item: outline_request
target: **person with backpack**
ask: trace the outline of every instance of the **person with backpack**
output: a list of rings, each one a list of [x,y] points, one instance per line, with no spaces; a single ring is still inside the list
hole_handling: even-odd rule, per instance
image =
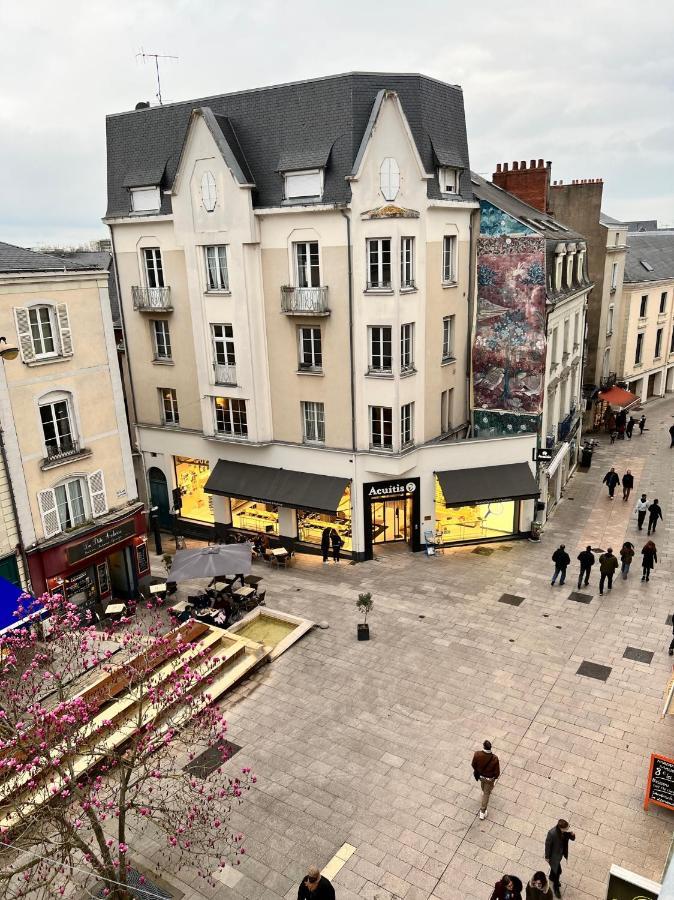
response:
[[[580,563],[580,571],[578,579],[578,589],[580,589],[583,578],[585,578],[584,585],[588,586],[589,579],[592,567],[595,563],[595,557],[592,552],[592,548],[588,545],[585,550],[580,553],[577,558]]]
[[[556,584],[557,577],[561,575],[560,582],[561,587],[565,582],[567,568],[570,563],[570,557],[565,550],[565,546],[563,543],[552,555],[552,560],[555,564],[555,568],[551,583],[552,587]]]
[[[656,546],[653,541],[648,541],[644,546],[641,552],[643,557],[642,562],[643,572],[641,580],[649,582],[650,578],[650,572],[654,567],[657,562],[657,551]]]

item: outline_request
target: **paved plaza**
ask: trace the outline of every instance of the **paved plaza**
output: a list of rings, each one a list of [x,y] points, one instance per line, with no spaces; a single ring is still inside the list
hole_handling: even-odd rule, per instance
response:
[[[654,807],[644,813],[643,798],[651,751],[674,756],[674,719],[660,719],[663,692],[671,672],[667,618],[674,608],[671,586],[674,525],[674,483],[668,429],[673,420],[674,401],[663,399],[647,405],[647,432],[611,446],[603,435],[589,472],[577,472],[539,544],[523,541],[457,549],[434,559],[395,548],[369,563],[324,566],[317,557],[298,557],[293,569],[264,572],[268,606],[329,623],[328,630],[314,629],[280,658],[255,673],[224,699],[231,740],[241,748],[228,767],[251,766],[259,780],[234,818],[245,835],[246,856],[239,867],[220,873],[218,887],[203,896],[256,900],[294,898],[307,864],[325,865],[346,841],[357,849],[334,879],[338,900],[448,900],[489,897],[494,883],[507,871],[526,881],[543,863],[545,832],[562,816],[577,834],[562,879],[563,896],[580,900],[605,897],[608,869],[612,862],[659,881],[671,838],[674,814]],[[638,546],[632,573],[601,598],[598,593],[598,564],[586,592],[591,602],[576,602],[577,554],[587,544],[617,552],[626,537]],[[659,563],[649,584],[640,582],[640,552],[647,535],[637,533],[634,504],[641,491],[659,497],[665,516],[656,533]],[[485,821],[478,820],[479,792],[470,768],[472,754],[486,737],[492,741],[503,768]],[[635,472],[636,487],[629,503],[608,500],[601,479],[611,464]],[[563,541],[574,561],[565,587],[550,587],[551,553]],[[357,592],[372,591],[371,642],[356,642]],[[583,660],[611,668],[606,682],[576,673]],[[627,646],[654,653],[650,664],[624,657]],[[518,606],[499,601],[504,593],[524,598]],[[182,885],[187,897],[196,897],[195,884]]]

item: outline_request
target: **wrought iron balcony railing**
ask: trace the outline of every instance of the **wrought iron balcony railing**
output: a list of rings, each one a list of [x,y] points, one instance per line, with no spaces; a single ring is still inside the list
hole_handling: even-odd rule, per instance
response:
[[[170,287],[162,287],[148,288],[141,286],[133,286],[132,291],[133,305],[135,310],[144,311],[172,311],[171,292]]]
[[[328,287],[303,287],[281,286],[281,312],[290,315],[313,315],[328,316],[330,312],[328,305]]]

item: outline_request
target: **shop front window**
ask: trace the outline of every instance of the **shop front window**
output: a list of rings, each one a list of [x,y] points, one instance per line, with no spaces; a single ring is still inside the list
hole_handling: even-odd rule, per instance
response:
[[[439,483],[436,478],[436,533],[440,542],[445,544],[498,538],[516,533],[516,523],[517,502],[512,500],[495,500],[458,506],[447,507]]]
[[[335,514],[322,513],[298,508],[297,513],[298,536],[300,541],[311,544],[320,545],[323,531],[327,527],[334,527],[343,542],[343,551],[352,551],[351,503],[350,488],[347,487]]]
[[[232,527],[251,531],[278,535],[279,531],[278,514],[278,506],[258,501],[253,501],[231,498]]]
[[[210,475],[209,464],[207,460],[175,456],[174,460],[176,477],[176,482],[180,490],[182,506],[180,512],[182,518],[188,519],[212,525],[215,521],[212,503],[212,495],[204,493],[204,486]]]

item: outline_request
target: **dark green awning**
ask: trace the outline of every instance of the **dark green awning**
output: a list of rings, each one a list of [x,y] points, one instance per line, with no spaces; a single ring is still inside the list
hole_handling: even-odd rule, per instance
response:
[[[493,500],[536,498],[541,493],[527,462],[517,464],[445,471],[436,473],[447,506],[451,506]]]

